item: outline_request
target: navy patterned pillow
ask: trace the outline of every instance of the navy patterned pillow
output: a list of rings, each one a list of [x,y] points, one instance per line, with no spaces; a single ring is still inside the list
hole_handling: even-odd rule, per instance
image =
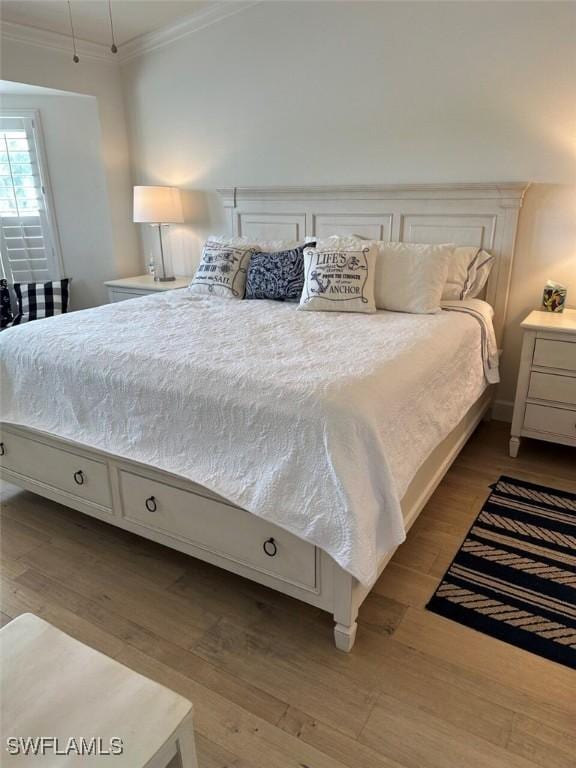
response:
[[[0,279],[0,330],[10,325],[13,318],[10,295],[6,279]]]
[[[293,249],[274,253],[261,252],[253,255],[248,266],[245,299],[269,299],[295,301],[299,301],[304,285],[304,263],[303,252],[305,247],[310,247],[310,243]]]

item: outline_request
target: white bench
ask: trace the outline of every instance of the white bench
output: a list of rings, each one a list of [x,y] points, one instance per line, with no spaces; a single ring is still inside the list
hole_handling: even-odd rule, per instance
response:
[[[197,768],[192,721],[192,705],[188,700],[70,637],[33,614],[23,614],[0,629],[1,758],[2,768],[32,766],[47,768],[102,763],[114,768],[163,768],[175,766]]]

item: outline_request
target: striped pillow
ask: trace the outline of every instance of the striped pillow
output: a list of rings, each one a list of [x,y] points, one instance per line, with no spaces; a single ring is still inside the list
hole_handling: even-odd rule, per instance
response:
[[[449,262],[447,279],[442,296],[442,300],[461,300],[479,296],[487,281],[494,262],[494,257],[490,253],[475,246],[461,246],[455,247]]]
[[[15,325],[64,313],[68,311],[69,292],[69,278],[43,283],[15,283],[14,288],[18,306],[18,312],[11,325]]]

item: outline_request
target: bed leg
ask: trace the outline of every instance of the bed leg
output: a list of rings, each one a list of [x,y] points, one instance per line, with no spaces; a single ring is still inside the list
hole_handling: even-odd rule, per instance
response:
[[[357,619],[360,600],[359,595],[359,585],[355,578],[334,563],[334,585],[335,597],[333,614],[335,623],[334,632],[335,645],[339,651],[350,652],[354,645],[357,629]]]
[[[352,625],[348,626],[339,623],[335,623],[334,632],[335,644],[338,650],[345,652],[350,652],[354,645],[356,637],[357,627],[357,623],[355,620]]]
[[[517,436],[510,437],[509,449],[509,453],[511,458],[517,458],[520,446],[520,440]]]

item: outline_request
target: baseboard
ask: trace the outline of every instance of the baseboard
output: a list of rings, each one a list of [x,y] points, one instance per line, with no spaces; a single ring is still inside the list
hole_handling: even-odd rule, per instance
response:
[[[496,400],[493,405],[492,414],[492,418],[495,420],[512,423],[514,403],[510,401]]]

